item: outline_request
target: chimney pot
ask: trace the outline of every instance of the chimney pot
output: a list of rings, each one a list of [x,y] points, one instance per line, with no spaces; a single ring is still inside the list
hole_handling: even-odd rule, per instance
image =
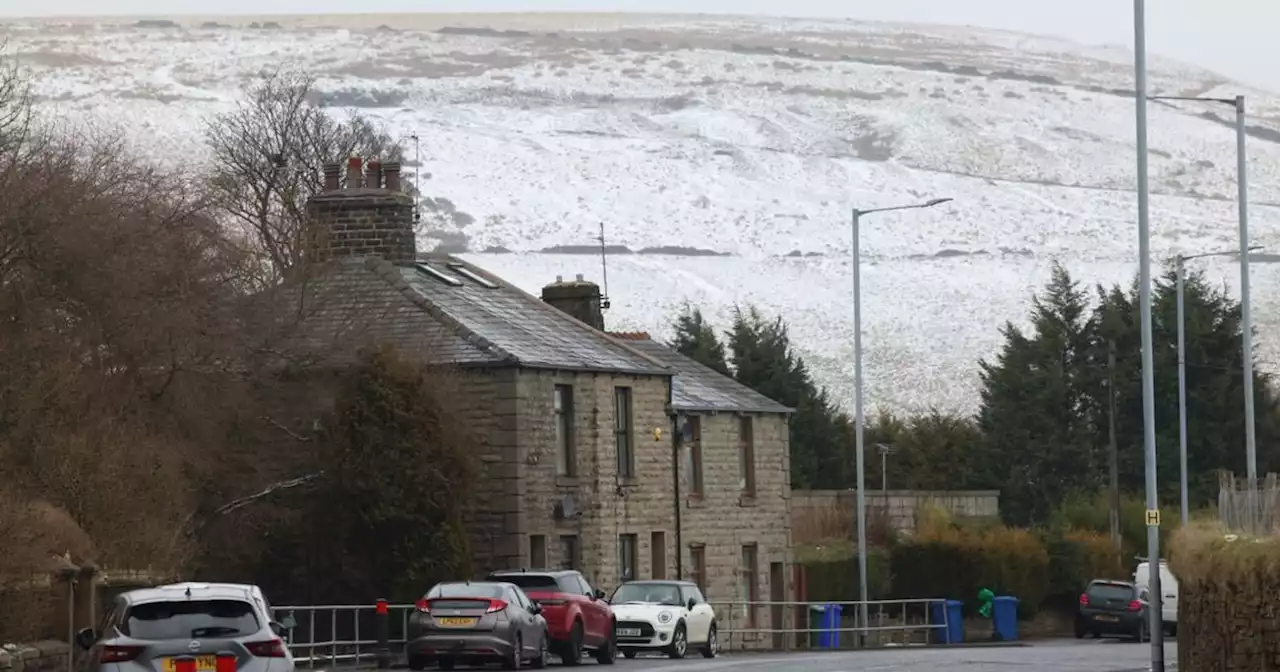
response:
[[[350,189],[359,188],[362,184],[362,159],[359,157],[349,157],[347,164],[347,171],[345,188]]]
[[[583,274],[577,274],[576,277],[576,281],[579,282],[583,282],[584,278]]]
[[[563,276],[557,274],[556,279],[556,283],[562,283],[563,281]]]
[[[324,191],[332,191],[340,188],[341,167],[339,163],[333,162],[326,162],[323,167],[324,183]]]
[[[381,163],[376,159],[372,159],[367,162],[365,173],[365,188],[370,189],[382,189]]]
[[[384,186],[388,191],[395,192],[401,191],[401,183],[400,179],[401,165],[399,162],[391,162],[383,165],[384,182]]]

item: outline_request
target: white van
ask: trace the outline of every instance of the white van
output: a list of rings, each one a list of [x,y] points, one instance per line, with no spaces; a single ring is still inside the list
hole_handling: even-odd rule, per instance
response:
[[[1162,620],[1166,631],[1172,634],[1176,634],[1177,622],[1179,588],[1178,581],[1169,569],[1165,560],[1161,560],[1159,564],[1160,579],[1162,594]],[[1138,585],[1149,589],[1149,564],[1146,560],[1138,564],[1134,574],[1134,583]]]

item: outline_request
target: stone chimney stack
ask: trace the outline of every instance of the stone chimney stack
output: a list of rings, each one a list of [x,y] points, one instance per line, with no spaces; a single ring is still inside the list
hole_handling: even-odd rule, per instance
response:
[[[400,190],[399,164],[381,165],[376,159],[365,162],[359,157],[352,157],[347,161],[345,181],[341,188],[338,183],[342,170],[338,163],[324,165],[324,191],[310,198],[307,204],[308,223],[310,236],[307,258],[311,261],[320,262],[342,256],[377,256],[393,262],[412,262],[416,257],[412,199]],[[383,187],[384,170],[387,178]]]
[[[556,281],[544,287],[541,294],[542,300],[557,309],[599,330],[604,330],[600,287],[596,284],[585,280],[580,273],[573,281],[565,282],[561,276],[557,276]]]

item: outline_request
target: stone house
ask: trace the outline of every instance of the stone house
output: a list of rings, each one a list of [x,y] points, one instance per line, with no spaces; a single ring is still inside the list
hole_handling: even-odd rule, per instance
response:
[[[582,280],[548,284],[540,299],[457,257],[416,252],[411,201],[399,189],[398,165],[361,167],[358,158],[348,165],[345,189],[340,183],[339,166],[325,166],[325,190],[309,203],[311,246],[306,322],[325,326],[304,331],[315,342],[340,336],[346,346],[391,343],[402,353],[457,370],[466,422],[476,430],[484,475],[471,516],[473,556],[478,568],[579,567],[594,584],[608,591],[625,578],[674,577],[698,578],[713,601],[785,599],[791,593],[788,410],[648,338],[605,333],[598,286]]]

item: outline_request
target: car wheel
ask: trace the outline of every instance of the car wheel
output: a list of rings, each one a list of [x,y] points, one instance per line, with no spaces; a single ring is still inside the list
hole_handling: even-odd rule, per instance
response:
[[[701,649],[702,656],[709,659],[717,656],[719,651],[717,627],[715,623],[712,623],[708,632],[707,641]]]
[[[415,672],[420,672],[426,669],[428,665],[426,658],[415,656],[411,656],[408,660],[408,668]]]
[[[563,665],[568,666],[575,666],[581,664],[583,632],[583,627],[581,621],[576,621],[571,629],[569,640],[562,647],[560,657]]]
[[[524,656],[522,636],[517,633],[513,646],[511,654],[503,662],[503,668],[509,670],[516,670],[520,669]]]
[[[542,669],[546,667],[548,663],[548,635],[544,632],[542,636],[538,654],[532,661],[530,667],[534,669]]]
[[[453,670],[455,666],[455,662],[451,659],[441,659],[438,664],[439,670]]]
[[[680,659],[685,657],[688,648],[687,635],[685,624],[682,622],[677,625],[672,637],[672,642],[667,648],[667,654],[670,659]]]
[[[637,652],[632,650],[623,650],[622,655],[627,659],[635,659],[637,655]]]
[[[595,658],[597,663],[605,665],[613,665],[616,659],[616,645],[615,641],[616,635],[616,624],[610,623],[609,633],[599,647],[595,650]]]

